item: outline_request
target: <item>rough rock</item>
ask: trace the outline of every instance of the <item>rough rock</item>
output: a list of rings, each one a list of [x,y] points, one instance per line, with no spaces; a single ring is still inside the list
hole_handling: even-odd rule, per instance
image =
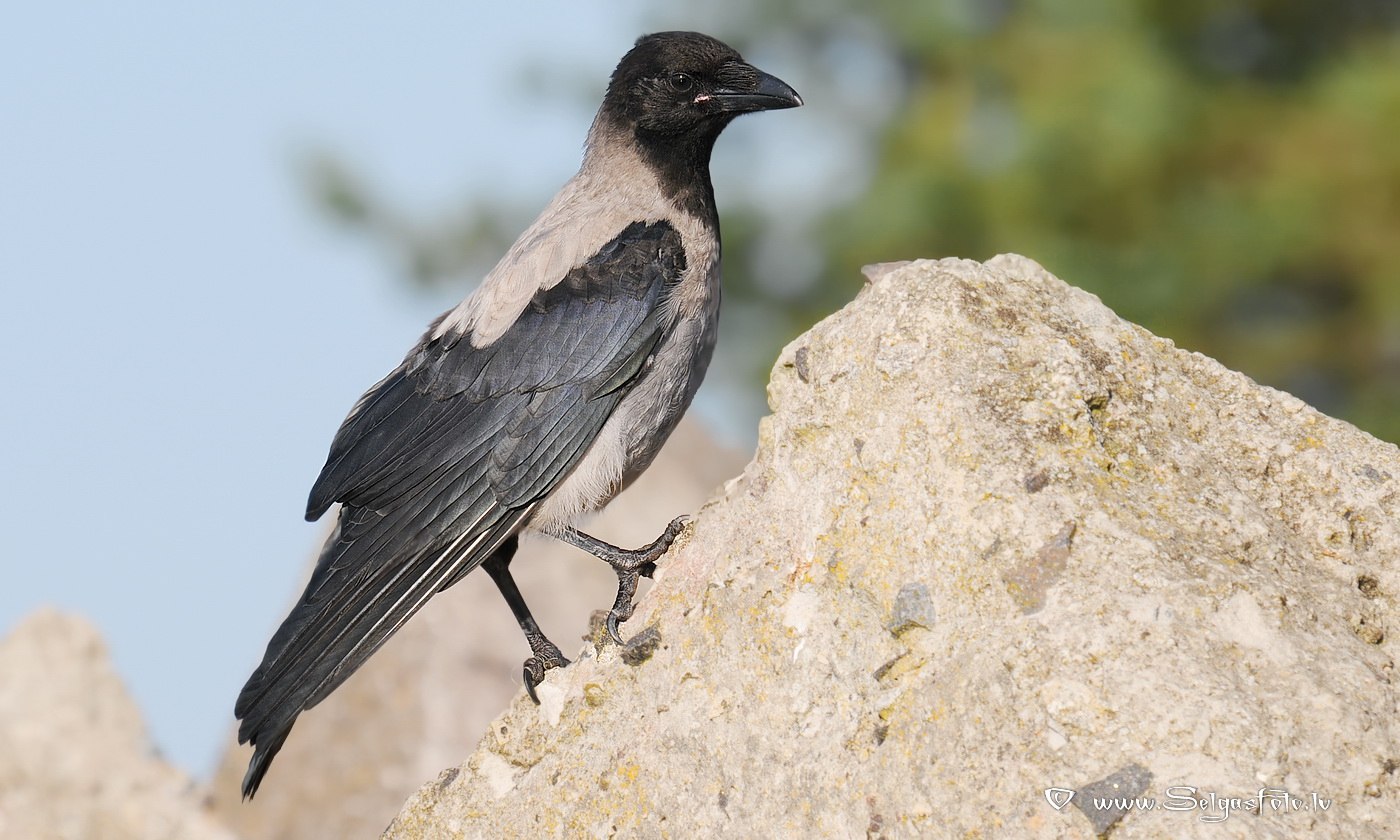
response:
[[[521,689],[521,665],[530,652],[511,614],[487,576],[475,573],[435,599],[342,687],[300,719],[255,799],[242,803],[239,788],[251,750],[232,743],[212,782],[210,797],[214,811],[246,840],[312,840],[377,837],[420,783],[471,751],[489,724]],[[741,471],[743,457],[719,446],[695,424],[683,423],[650,470],[598,517],[590,531],[619,545],[642,545],[654,538],[674,516],[697,509],[723,481]],[[618,581],[607,565],[559,542],[540,539],[525,542],[512,570],[541,625],[568,656],[581,645],[592,610],[610,607]]]
[[[606,646],[547,679],[539,708],[518,696],[467,761],[418,790],[386,833],[389,838],[519,837],[1202,837],[1390,836],[1400,821],[1394,653],[1400,626],[1400,450],[1118,318],[1091,295],[1067,286],[1024,257],[1001,256],[985,264],[948,260],[877,269],[857,300],[788,346],[774,371],[757,457],[678,541],[625,633],[645,637],[644,651]],[[1151,797],[1157,806],[1107,801],[1113,795]]]
[[[0,644],[0,838],[35,840],[233,840],[233,835],[204,812],[198,792],[190,780],[156,755],[138,709],[115,672],[97,631],[83,620],[45,609],[22,621]]]

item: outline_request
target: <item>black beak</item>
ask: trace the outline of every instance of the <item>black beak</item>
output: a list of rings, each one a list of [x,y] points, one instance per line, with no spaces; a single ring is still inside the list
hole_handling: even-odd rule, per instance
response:
[[[803,105],[803,100],[797,92],[783,81],[774,76],[752,68],[757,77],[753,85],[745,84],[743,89],[724,87],[715,90],[712,96],[718,102],[721,112],[740,113],[797,107]]]

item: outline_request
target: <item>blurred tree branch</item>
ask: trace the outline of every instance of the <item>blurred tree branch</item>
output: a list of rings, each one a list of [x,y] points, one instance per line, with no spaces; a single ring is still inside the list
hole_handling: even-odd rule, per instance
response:
[[[958,255],[982,260],[1004,250],[1028,254],[1059,275],[1098,294],[1122,315],[1392,440],[1400,440],[1400,121],[1400,1],[1381,0],[970,0],[915,4],[882,0],[856,6],[829,0],[712,3],[692,24],[729,40],[761,64],[780,66],[809,101],[798,119],[765,122],[763,136],[777,135],[765,157],[755,161],[755,144],[737,138],[716,151],[717,187],[725,213],[726,331],[720,365],[732,379],[761,384],[778,346],[855,294],[864,262]],[[336,218],[386,243],[419,282],[485,270],[539,207],[469,205],[458,217],[427,225],[410,223],[328,158],[310,170],[314,191]]]

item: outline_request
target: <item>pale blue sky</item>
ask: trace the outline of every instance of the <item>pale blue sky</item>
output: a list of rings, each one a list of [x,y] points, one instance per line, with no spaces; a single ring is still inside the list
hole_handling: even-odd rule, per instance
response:
[[[0,534],[0,633],[43,603],[81,613],[99,625],[163,752],[193,773],[207,774],[232,724],[232,701],[284,610],[320,531],[299,516],[337,423],[360,393],[393,366],[429,318],[465,290],[429,298],[407,294],[380,254],[329,226],[310,204],[296,178],[296,156],[317,147],[334,149],[406,207],[451,209],[467,188],[495,186],[544,197],[575,169],[588,116],[563,96],[543,105],[518,83],[521,66],[576,67],[579,83],[601,89],[613,64],[638,33],[636,4],[560,2],[507,3],[178,3],[172,2],[10,4],[0,15]]]

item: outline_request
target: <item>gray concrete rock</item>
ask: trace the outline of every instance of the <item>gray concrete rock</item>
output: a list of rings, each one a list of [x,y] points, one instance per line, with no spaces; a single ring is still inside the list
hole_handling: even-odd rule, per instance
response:
[[[377,837],[420,783],[471,751],[490,723],[521,689],[521,665],[530,652],[509,610],[486,574],[473,574],[437,597],[342,687],[300,719],[254,801],[241,802],[239,788],[251,751],[232,742],[209,788],[213,810],[245,840],[314,840]],[[720,446],[694,423],[683,423],[650,469],[591,524],[590,533],[624,546],[644,544],[655,538],[673,517],[699,508],[721,482],[742,470],[743,457]],[[592,611],[610,606],[618,586],[614,573],[598,560],[554,540],[527,540],[511,569],[542,626],[568,656],[581,645]]]
[[[386,837],[1094,837],[1391,837],[1400,820],[1394,650],[1400,627],[1400,450],[1132,325],[1023,257],[1003,256],[984,264],[953,260],[877,268],[857,300],[788,346],[774,371],[757,457],[680,539],[625,632],[643,639],[623,650],[607,645],[548,678],[538,708],[518,695],[468,760],[417,791]]]
[[[156,755],[137,707],[116,674],[97,631],[83,620],[44,609],[21,622],[0,644],[0,838],[23,840],[233,840],[233,836],[204,811],[198,791],[187,777]]]

